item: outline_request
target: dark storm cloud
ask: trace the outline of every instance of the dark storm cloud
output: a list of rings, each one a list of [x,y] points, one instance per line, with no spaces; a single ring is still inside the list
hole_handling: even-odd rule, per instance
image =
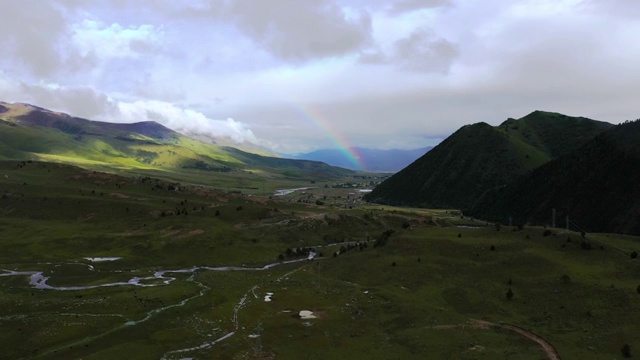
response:
[[[452,7],[453,5],[452,0],[402,0],[394,2],[388,9],[389,14],[400,14],[414,11],[419,10],[436,8],[445,7]]]
[[[33,0],[20,1],[20,7],[14,1],[0,1],[0,13],[2,17],[0,24],[0,45],[3,49],[3,54],[0,62],[3,68],[18,71],[24,68],[41,77],[49,75],[60,67],[64,60],[58,49],[60,36],[68,31],[68,25],[61,10],[52,3]]]
[[[361,56],[360,61],[366,64],[392,64],[404,70],[423,72],[427,73],[431,72],[446,73],[458,55],[458,50],[456,45],[445,39],[436,37],[431,31],[421,28],[416,30],[407,37],[395,41],[392,54],[386,54],[380,51],[366,52]]]
[[[346,54],[362,47],[370,39],[371,21],[368,15],[363,13],[348,14],[334,2],[329,0],[321,0],[310,2],[305,2],[297,0],[279,0],[275,1],[231,1],[225,13],[237,25],[239,29],[270,53],[287,60],[304,61],[312,59]]]

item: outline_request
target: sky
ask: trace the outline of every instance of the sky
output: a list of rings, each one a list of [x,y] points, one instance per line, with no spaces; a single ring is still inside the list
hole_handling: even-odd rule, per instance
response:
[[[24,102],[86,118],[115,122],[156,121],[177,131],[229,138],[239,143],[250,142],[280,153],[298,153],[317,149],[355,146],[384,149],[408,149],[434,145],[463,125],[483,121],[496,126],[509,117],[518,118],[538,109],[617,123],[640,118],[640,1],[630,0],[118,0],[4,0],[0,2],[0,101]]]

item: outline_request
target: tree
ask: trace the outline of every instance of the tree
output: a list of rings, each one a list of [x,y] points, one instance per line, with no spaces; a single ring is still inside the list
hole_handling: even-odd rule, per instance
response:
[[[633,251],[630,255],[631,259],[636,259],[638,257],[638,253],[635,251]]]
[[[506,294],[506,299],[510,301],[511,301],[514,295],[514,294],[511,288],[509,288]]]
[[[630,345],[626,344],[624,344],[621,349],[621,352],[624,358],[630,358],[631,356],[631,354]]]

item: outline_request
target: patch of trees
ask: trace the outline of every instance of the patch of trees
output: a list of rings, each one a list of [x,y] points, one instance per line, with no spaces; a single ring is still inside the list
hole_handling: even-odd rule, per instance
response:
[[[324,255],[320,252],[316,252],[315,248],[309,247],[300,247],[296,248],[287,248],[285,252],[278,255],[278,259],[282,261],[286,258],[294,258],[307,257],[312,252],[317,254],[317,256],[321,257]]]
[[[182,166],[182,168],[189,169],[193,169],[206,171],[219,172],[230,172],[232,169],[226,166],[215,166],[211,164],[205,162],[201,160],[195,160]]]
[[[631,352],[631,350],[630,345],[626,344],[624,344],[621,349],[621,352],[624,358],[628,358],[632,357]]]
[[[395,230],[393,229],[389,229],[384,231],[383,231],[376,241],[374,247],[382,246],[386,245],[387,242],[393,233],[395,233]]]

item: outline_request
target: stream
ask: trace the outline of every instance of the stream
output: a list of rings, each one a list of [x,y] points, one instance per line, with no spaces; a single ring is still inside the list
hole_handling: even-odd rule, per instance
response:
[[[262,267],[249,267],[227,266],[216,267],[204,266],[195,266],[191,268],[155,271],[149,276],[141,277],[133,276],[126,281],[120,281],[94,285],[57,286],[49,285],[50,276],[45,276],[43,271],[33,271],[1,270],[0,277],[19,276],[29,277],[29,286],[36,289],[59,291],[79,291],[102,287],[133,286],[143,287],[164,286],[171,284],[176,278],[169,275],[173,274],[192,274],[187,280],[195,283],[201,288],[198,293],[177,303],[158,308],[148,311],[145,317],[139,320],[126,319],[122,314],[112,314],[108,315],[122,317],[125,322],[118,326],[102,333],[83,338],[70,344],[65,344],[59,347],[49,349],[45,352],[41,353],[36,357],[42,357],[65,348],[90,342],[105,336],[123,328],[138,325],[169,309],[183,306],[192,300],[202,296],[211,288],[197,281],[194,276],[197,271],[265,271],[280,265],[303,262],[313,260],[317,253],[311,252],[307,257],[291,260],[267,264]],[[250,294],[257,298],[255,292],[257,285],[247,291],[235,306],[232,315],[234,330],[229,332],[215,340],[196,346],[167,352],[161,359],[169,359],[176,355],[206,349],[233,336],[239,327],[238,318],[238,313],[249,301]],[[114,261],[118,258],[103,258],[108,260],[97,260],[100,261]],[[93,266],[88,264],[82,264],[87,266],[90,271],[94,270]],[[96,258],[84,258],[94,263]],[[300,268],[286,274],[281,279],[300,269]]]

